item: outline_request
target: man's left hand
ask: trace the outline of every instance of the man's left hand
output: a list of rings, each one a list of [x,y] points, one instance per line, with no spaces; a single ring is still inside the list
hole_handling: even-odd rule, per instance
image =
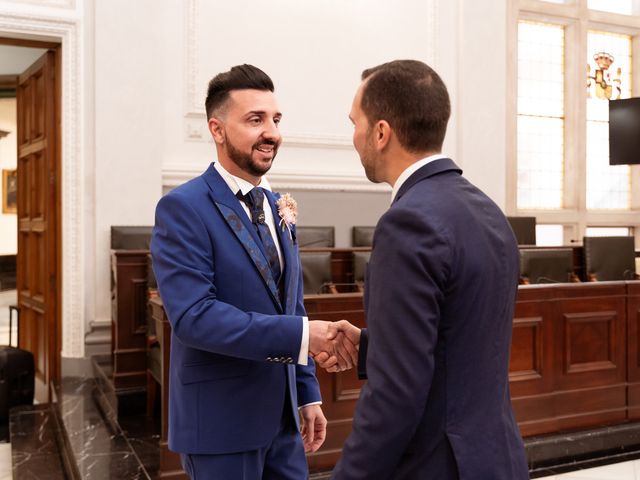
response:
[[[305,453],[311,453],[317,451],[325,440],[326,434],[327,421],[320,406],[316,404],[300,408],[301,422],[301,433],[304,445]]]

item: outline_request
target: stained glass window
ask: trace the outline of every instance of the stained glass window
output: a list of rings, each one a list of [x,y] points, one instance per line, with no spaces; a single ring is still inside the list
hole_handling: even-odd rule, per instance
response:
[[[587,179],[586,196],[588,209],[630,209],[630,169],[627,165],[609,166],[608,105],[608,99],[627,98],[631,97],[631,36],[595,31],[588,31],[587,47],[588,70],[587,129],[586,137],[587,167]]]
[[[563,199],[564,147],[564,27],[555,25],[520,20],[518,30],[518,84],[517,157],[518,189],[517,206],[521,209],[562,209]]]

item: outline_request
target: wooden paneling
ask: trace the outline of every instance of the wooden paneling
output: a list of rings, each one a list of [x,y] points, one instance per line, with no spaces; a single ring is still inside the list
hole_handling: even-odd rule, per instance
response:
[[[627,364],[628,396],[628,413],[629,419],[635,420],[640,419],[640,282],[628,283],[627,302]]]
[[[510,382],[513,407],[521,432],[525,436],[626,421],[627,415],[627,344],[626,340],[627,318],[626,306],[628,289],[633,283],[617,282],[601,283],[565,284],[520,287],[515,312],[510,371]]]
[[[310,472],[330,470],[335,464],[339,458],[342,446],[346,438],[351,431],[351,421],[360,390],[364,382],[358,379],[356,369],[330,374],[319,368],[316,373],[321,390],[323,401],[323,411],[328,420],[326,441],[317,452],[307,455]],[[334,295],[313,295],[305,296],[305,307],[310,320],[323,320],[336,321],[345,318],[358,327],[365,327],[365,323],[363,303],[361,293]]]
[[[169,362],[171,335],[171,327],[163,307],[161,299],[156,296],[149,300],[152,318],[155,324],[155,328],[157,339],[161,348],[161,371],[162,376],[160,384],[161,392],[161,434],[159,443],[160,445],[160,461],[158,477],[164,479],[186,480],[189,478],[183,470],[181,464],[180,458],[178,454],[169,450],[168,445],[168,409],[169,387]]]
[[[113,383],[116,390],[136,388],[144,388],[146,384],[146,323],[147,301],[147,250],[112,250],[112,340],[113,362]]]
[[[509,377],[513,408],[523,437],[621,423],[640,417],[640,281],[520,286],[514,313],[512,344]],[[323,398],[323,410],[328,420],[327,440],[317,453],[308,455],[310,472],[330,470],[339,458],[342,446],[350,432],[354,409],[363,384],[354,370],[331,375],[318,368],[317,375]],[[346,319],[361,327],[366,325],[361,292],[335,295],[310,295],[305,297],[305,306],[310,319],[335,320]],[[351,257],[350,249],[332,249],[337,271],[342,278],[349,279],[348,263]],[[166,433],[166,388],[163,394],[163,437]],[[163,348],[169,350],[169,325],[166,321]],[[161,300],[156,299],[154,318],[162,316]],[[168,360],[164,366],[166,379],[168,375]]]
[[[49,51],[42,56],[19,77],[17,92],[18,184],[17,190],[18,244],[16,282],[21,318],[19,346],[33,353],[35,362],[35,399],[42,403],[49,402],[49,390],[51,381],[59,376],[59,358],[60,344],[58,290],[60,282],[60,193],[56,183],[59,176],[60,162],[57,138],[59,71],[57,52]]]

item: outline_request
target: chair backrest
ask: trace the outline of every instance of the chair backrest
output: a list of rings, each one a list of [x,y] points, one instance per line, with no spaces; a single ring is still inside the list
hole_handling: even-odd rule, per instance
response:
[[[635,266],[634,237],[630,236],[620,236],[616,237],[583,237],[585,269],[585,274],[589,277],[593,276],[595,280],[602,281],[629,280],[633,279],[636,271]]]
[[[365,247],[372,246],[373,235],[375,228],[374,226],[353,226],[352,229],[352,247]]]
[[[507,218],[516,237],[518,245],[536,245],[536,217],[519,217],[516,216],[512,217],[507,217]]]
[[[111,226],[111,249],[118,250],[149,250],[151,235],[153,227],[151,226]]]
[[[308,247],[313,247],[318,248],[331,247],[335,247],[335,227],[331,226],[298,226],[296,229],[296,236],[299,248]]]
[[[353,266],[354,282],[357,284],[364,284],[366,276],[366,269],[370,258],[371,252],[353,252]]]
[[[304,294],[313,294],[324,293],[325,286],[332,283],[331,268],[331,252],[300,252],[300,258],[302,267],[303,277]]]
[[[520,275],[522,279],[526,279],[530,284],[547,283],[562,283],[570,281],[573,270],[573,252],[571,248],[560,248],[556,249],[520,249]]]

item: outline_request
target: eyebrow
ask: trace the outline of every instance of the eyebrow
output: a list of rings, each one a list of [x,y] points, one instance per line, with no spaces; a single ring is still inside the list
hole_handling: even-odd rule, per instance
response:
[[[263,116],[267,115],[267,112],[266,111],[256,110],[255,111],[251,111],[247,112],[245,116],[247,117],[253,115],[258,115]],[[276,112],[274,116],[277,117],[282,117],[282,113],[280,112]]]

